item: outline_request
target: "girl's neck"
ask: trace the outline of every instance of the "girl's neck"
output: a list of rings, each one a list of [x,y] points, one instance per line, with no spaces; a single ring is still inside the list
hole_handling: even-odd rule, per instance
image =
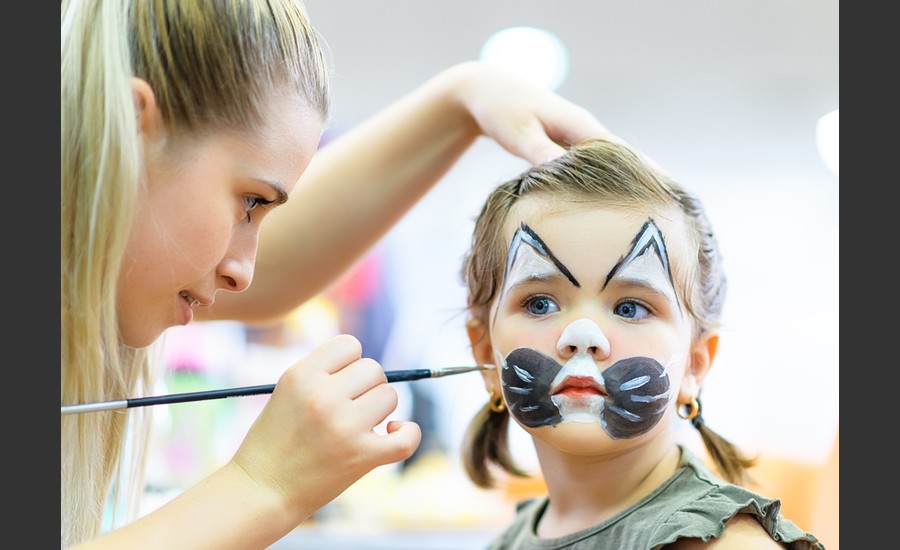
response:
[[[555,538],[581,530],[611,518],[648,495],[674,474],[680,461],[680,451],[676,443],[667,438],[659,438],[615,456],[585,457],[561,453],[558,449],[544,445],[538,440],[534,441],[537,454],[548,490],[550,501],[537,527],[537,533],[542,538]]]

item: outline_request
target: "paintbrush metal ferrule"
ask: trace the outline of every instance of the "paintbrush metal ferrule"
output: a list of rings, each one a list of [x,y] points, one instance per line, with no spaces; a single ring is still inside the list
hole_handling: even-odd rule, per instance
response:
[[[481,365],[479,366],[467,366],[449,367],[433,369],[430,371],[432,372],[431,377],[435,378],[440,377],[471,372],[482,370],[486,370],[486,366]]]

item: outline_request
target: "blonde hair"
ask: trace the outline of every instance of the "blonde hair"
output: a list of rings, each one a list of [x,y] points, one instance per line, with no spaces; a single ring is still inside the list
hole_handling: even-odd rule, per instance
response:
[[[727,285],[718,244],[700,200],[659,171],[627,146],[595,138],[575,145],[559,158],[529,169],[519,176],[501,184],[491,192],[476,219],[470,250],[464,258],[462,277],[468,289],[470,316],[485,326],[489,324],[488,309],[502,283],[506,258],[507,245],[503,231],[510,213],[522,197],[542,195],[552,199],[630,209],[681,212],[691,249],[696,252],[694,265],[684,265],[674,274],[685,308],[694,321],[696,336],[719,326]],[[462,448],[463,465],[469,477],[478,486],[488,488],[497,484],[489,466],[495,465],[515,476],[528,477],[515,463],[508,447],[509,414],[506,410],[493,410],[489,401],[476,414],[469,425]],[[730,481],[741,481],[744,471],[754,463],[742,455],[737,448],[698,420],[694,424],[700,432],[706,446],[723,476]]]
[[[272,94],[286,90],[300,94],[320,113],[323,121],[328,119],[330,64],[299,0],[138,0],[63,0],[61,8],[61,404],[125,399],[152,388],[153,376],[147,349],[131,349],[120,343],[116,313],[116,288],[138,190],[142,183],[142,167],[131,81],[135,77],[147,80],[155,95],[165,124],[171,133],[189,136],[221,129],[251,129],[262,121],[263,107]],[[134,518],[143,486],[143,465],[150,419],[143,408],[123,412],[97,412],[61,416],[61,542],[64,547],[95,537],[102,531],[104,510],[108,499],[125,506],[129,520]],[[132,457],[133,463],[123,465],[123,457]]]

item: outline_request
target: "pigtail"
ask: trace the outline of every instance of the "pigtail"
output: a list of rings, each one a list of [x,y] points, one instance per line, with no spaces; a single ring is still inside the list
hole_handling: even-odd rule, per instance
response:
[[[696,412],[689,419],[700,435],[706,449],[713,461],[719,473],[725,480],[738,485],[744,485],[753,481],[746,471],[757,463],[758,457],[748,457],[735,445],[707,426],[701,414],[700,399],[694,399],[691,405]]]
[[[499,410],[492,408],[490,400],[474,416],[465,435],[463,445],[462,461],[465,471],[471,480],[479,487],[489,489],[497,486],[497,481],[491,470],[491,464],[497,465],[507,472],[518,477],[527,478],[532,476],[516,465],[510,453],[508,437],[509,416],[505,409]]]

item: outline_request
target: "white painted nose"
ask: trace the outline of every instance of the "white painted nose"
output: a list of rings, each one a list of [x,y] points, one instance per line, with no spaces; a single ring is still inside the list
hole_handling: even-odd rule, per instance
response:
[[[557,349],[561,357],[568,359],[578,354],[586,354],[591,356],[596,360],[606,359],[610,353],[610,345],[607,338],[597,323],[587,318],[581,318],[569,324],[564,330],[557,343]]]

